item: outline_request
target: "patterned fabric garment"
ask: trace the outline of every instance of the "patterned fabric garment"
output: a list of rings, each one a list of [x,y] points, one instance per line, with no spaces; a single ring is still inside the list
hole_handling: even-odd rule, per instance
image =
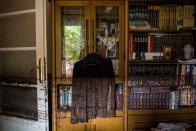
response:
[[[91,55],[93,56],[86,56],[89,58],[85,58],[74,65],[74,69],[72,83],[72,100],[71,119],[71,123],[86,122],[88,122],[88,119],[92,119],[98,117],[103,117],[101,118],[110,117],[114,117],[115,113],[115,85],[113,69],[112,65],[110,60],[101,57],[96,55]],[[87,64],[89,60],[91,60],[90,64],[90,66]],[[94,65],[95,62],[101,62],[103,63],[96,64]],[[103,73],[103,77],[99,74]],[[80,71],[83,72],[81,76]],[[98,72],[100,73],[95,74],[93,73]],[[95,60],[94,63],[92,60]],[[107,68],[110,67],[111,69]],[[85,70],[86,72],[83,71]]]

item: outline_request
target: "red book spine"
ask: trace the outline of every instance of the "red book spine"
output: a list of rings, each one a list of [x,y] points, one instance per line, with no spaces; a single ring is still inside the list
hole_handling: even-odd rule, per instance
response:
[[[152,36],[148,34],[147,40],[148,44],[148,52],[152,52],[153,46],[153,41]]]

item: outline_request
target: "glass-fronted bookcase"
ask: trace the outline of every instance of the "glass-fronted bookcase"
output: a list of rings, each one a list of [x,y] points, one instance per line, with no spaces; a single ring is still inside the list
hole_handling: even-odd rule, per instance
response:
[[[128,131],[156,126],[158,122],[166,121],[167,122],[190,120],[195,121],[194,114],[196,113],[195,108],[195,61],[185,61],[193,57],[193,50],[196,46],[195,41],[195,3],[193,0],[183,1],[173,0],[175,1],[162,0],[110,0],[106,1],[100,0],[86,0],[74,1],[56,0],[53,4],[54,41],[53,59],[54,72],[53,99],[53,120],[54,126],[57,131],[66,129],[88,131],[94,130],[101,131],[119,131],[123,130]],[[116,89],[116,117],[112,119],[99,118],[95,120],[91,120],[89,123],[72,125],[70,122],[70,112],[65,110],[70,109],[71,105],[70,99],[63,96],[70,96],[71,92],[71,84],[72,72],[74,63],[90,53],[94,53],[98,53],[104,57],[112,59],[114,71],[116,75],[116,83],[119,84]],[[189,53],[185,55],[186,50]]]
[[[171,122],[188,121],[186,120],[195,121],[195,120],[192,114],[195,114],[195,105],[196,107],[195,98],[196,94],[195,81],[195,65],[194,56],[195,40],[194,42],[195,33],[194,29],[195,25],[195,6],[192,1],[164,1],[160,0],[156,1],[150,0],[130,0],[128,7],[128,42],[126,54],[127,54],[127,94],[127,126],[128,130],[150,130],[150,127],[156,127],[159,122]]]

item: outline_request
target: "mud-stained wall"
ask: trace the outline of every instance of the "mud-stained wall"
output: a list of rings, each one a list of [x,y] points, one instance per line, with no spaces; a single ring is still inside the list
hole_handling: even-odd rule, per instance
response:
[[[1,105],[0,103],[1,109],[0,113],[6,115],[16,116],[25,118],[37,120],[38,118],[37,100],[37,88],[33,87],[20,86],[16,86],[0,85],[0,99]]]
[[[37,96],[38,112],[38,120],[33,120],[22,118],[10,116],[4,115],[0,115],[0,127],[1,131],[48,131],[48,118],[47,97],[47,92],[45,88],[43,88],[43,85],[38,85],[37,88],[37,92],[38,98]]]

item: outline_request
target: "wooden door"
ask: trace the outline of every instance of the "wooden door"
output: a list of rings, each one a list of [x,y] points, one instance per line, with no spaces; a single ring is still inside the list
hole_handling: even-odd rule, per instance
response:
[[[111,118],[97,118],[93,120],[92,120],[91,124],[91,128],[92,130],[90,131],[123,131],[123,117],[115,117]]]
[[[48,18],[47,11],[50,8],[48,0],[21,0],[17,1],[9,0],[1,0],[0,5],[0,73],[0,112],[1,116],[0,121],[0,131],[10,131],[12,130],[19,131],[23,130],[28,131],[36,130],[37,131],[44,131],[48,130],[48,115],[47,74],[47,49],[46,45],[51,42],[50,41],[47,36],[47,32],[50,28],[47,27],[46,19]]]
[[[89,50],[89,25],[90,27],[89,18],[89,1],[56,1],[53,5],[53,24],[54,22],[53,33],[54,38],[53,45],[53,76],[55,77],[53,80],[53,119],[53,131],[86,131],[88,127],[88,123],[82,124],[71,124],[70,113],[71,93],[70,95],[71,88],[71,84],[72,74],[74,63],[85,57]]]

